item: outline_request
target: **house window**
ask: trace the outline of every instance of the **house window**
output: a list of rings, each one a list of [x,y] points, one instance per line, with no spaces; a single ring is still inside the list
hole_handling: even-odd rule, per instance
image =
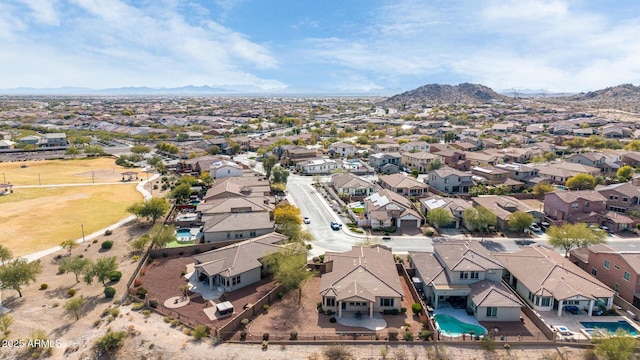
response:
[[[627,197],[623,197],[622,200],[622,201],[626,203],[627,201],[628,203],[628,198]]]
[[[591,269],[591,273],[593,276],[597,276],[597,269],[593,268]]]
[[[550,302],[551,298],[547,297],[543,297],[541,300],[541,306],[546,307],[550,306]]]
[[[626,271],[625,271],[623,275],[624,280],[628,281],[629,283],[630,279],[630,273]]]
[[[326,298],[325,301],[325,305],[331,307],[335,307],[335,298]]]
[[[239,274],[238,276],[234,276],[232,279],[232,285],[234,286],[241,283],[241,277]]]
[[[471,273],[471,279],[478,279],[479,277],[479,272],[475,271],[474,271],[472,272]]]
[[[614,264],[614,269],[617,270],[621,269],[620,268],[617,264],[615,266]]]
[[[614,289],[616,294],[620,293],[619,292],[620,286],[618,283],[615,283],[615,285]]]
[[[487,307],[486,316],[489,317],[497,317],[497,307]]]
[[[577,209],[579,208],[579,204],[577,203],[572,203],[571,205],[572,209]]]
[[[394,299],[392,298],[380,298],[380,306],[389,307],[394,306]]]
[[[469,275],[469,273],[465,272],[461,272],[460,275],[460,279],[468,279]]]
[[[230,239],[231,235],[230,233],[227,233],[226,236],[227,239]]]
[[[253,231],[251,232],[250,233],[251,238],[252,237],[256,237],[256,233],[257,232]]]
[[[585,202],[584,205],[585,208],[588,208],[589,206],[589,202]]]
[[[604,268],[609,269],[610,269],[610,262],[608,260],[604,260]]]

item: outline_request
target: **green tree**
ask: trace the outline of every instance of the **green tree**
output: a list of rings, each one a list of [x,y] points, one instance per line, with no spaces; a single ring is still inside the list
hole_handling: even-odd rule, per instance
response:
[[[487,231],[490,226],[495,226],[497,220],[495,214],[485,208],[481,206],[477,206],[466,209],[463,214],[463,220],[467,228],[474,231],[480,230]]]
[[[628,360],[637,359],[634,355],[635,348],[637,344],[637,340],[628,333],[622,329],[618,329],[614,335],[612,335],[607,332],[598,332],[598,335],[592,340],[596,343],[595,348],[595,353],[606,360]]]
[[[446,143],[451,142],[455,140],[456,140],[457,136],[454,132],[448,132],[444,134],[444,142]]]
[[[412,168],[411,173],[410,175],[415,178],[417,178],[419,175],[419,171],[417,169],[413,169]]]
[[[77,284],[80,282],[79,277],[82,274],[87,270],[91,268],[92,264],[91,260],[81,256],[76,256],[72,258],[67,258],[63,260],[59,267],[59,271],[63,273],[71,272],[74,273]]]
[[[123,331],[108,331],[105,335],[100,338],[96,343],[96,348],[102,352],[106,353],[110,353],[114,351],[120,347],[122,342],[127,336],[127,332]]]
[[[217,145],[213,145],[209,147],[206,150],[207,153],[213,155],[217,155],[221,153],[221,150],[219,146]]]
[[[620,182],[627,182],[633,176],[633,172],[634,172],[632,167],[628,165],[626,165],[619,168],[616,175]]]
[[[427,214],[427,219],[431,225],[438,229],[449,224],[454,221],[452,214],[448,209],[442,208],[435,208],[437,209],[430,210]]]
[[[65,155],[69,155],[73,157],[74,159],[77,155],[81,154],[81,151],[74,146],[70,146],[72,147],[67,148],[65,152]]]
[[[432,161],[431,161],[428,167],[428,171],[431,171],[440,169],[442,167],[442,163],[440,159],[436,159]]]
[[[11,332],[9,329],[12,324],[13,324],[14,320],[10,315],[6,314],[2,314],[1,316],[0,314],[0,331],[1,331],[3,335],[0,339],[1,340],[6,340]]]
[[[511,213],[508,218],[508,222],[509,226],[512,230],[521,232],[528,228],[534,221],[534,217],[530,214],[520,211],[516,211]]]
[[[263,164],[263,168],[265,172],[267,178],[271,178],[272,171],[277,162],[277,158],[272,155],[267,157],[263,157],[262,164]]]
[[[296,248],[288,248],[268,255],[262,260],[272,274],[275,281],[283,285],[286,291],[294,289],[298,289],[298,304],[301,300],[302,287],[305,282],[315,276],[314,271],[308,271],[306,264],[306,252]]]
[[[640,140],[633,140],[624,146],[624,150],[639,151],[640,151]]]
[[[149,233],[150,240],[157,248],[161,248],[165,247],[169,243],[176,240],[176,236],[175,234],[176,230],[175,226],[171,225],[155,224],[151,229]]]
[[[69,300],[64,304],[64,309],[69,312],[74,314],[77,322],[79,319],[82,314],[82,311],[85,304],[86,304],[86,300],[81,296],[80,297],[76,297]]]
[[[542,182],[535,184],[532,190],[532,193],[538,196],[542,196],[546,193],[555,191],[556,190],[555,186]]]
[[[289,173],[290,175],[289,171],[281,167],[274,167],[272,171],[272,181],[276,183],[281,183],[286,184],[288,179]]]
[[[286,204],[284,205],[278,205],[274,210],[274,220],[279,232],[287,236],[293,240],[300,240],[302,220],[300,209],[290,204]]]
[[[566,181],[565,186],[571,190],[590,190],[595,188],[595,178],[588,174],[579,174],[570,178]]]
[[[144,218],[151,219],[153,225],[159,219],[166,214],[170,207],[167,201],[163,198],[152,198],[141,203],[137,202],[127,208],[127,212]]]
[[[150,156],[146,161],[148,165],[156,167],[158,164],[162,164],[162,160],[163,161],[161,157],[155,154],[151,156]]]
[[[131,242],[130,245],[132,252],[137,253],[137,252],[141,252],[145,250],[151,241],[149,234],[144,234]]]
[[[606,233],[598,229],[591,229],[584,223],[579,223],[573,224],[567,223],[560,226],[551,226],[547,231],[548,238],[548,243],[555,248],[560,248],[565,250],[565,257],[568,257],[568,253],[572,248],[580,246],[586,247],[595,244],[602,243],[606,243]]]
[[[175,199],[180,200],[188,199],[191,194],[191,185],[187,183],[182,183],[178,185],[171,191],[170,196]]]
[[[74,240],[66,240],[62,242],[61,242],[59,246],[63,249],[66,250],[71,254],[73,248],[75,248],[79,246],[79,244]]]
[[[86,146],[84,149],[85,154],[92,156],[97,155],[101,155],[105,154],[104,150],[101,146],[95,145],[88,145],[90,146]]]
[[[141,155],[143,154],[150,153],[151,151],[151,147],[143,145],[133,145],[130,150],[132,153]]]
[[[214,183],[214,179],[213,178],[209,172],[207,172],[200,175],[200,179],[205,186],[209,187]]]
[[[102,257],[95,261],[84,273],[83,281],[90,285],[93,282],[94,278],[101,282],[103,286],[106,286],[106,281],[109,280],[109,276],[114,272],[118,270],[117,266],[116,257]]]
[[[6,265],[0,267],[0,281],[3,289],[12,289],[18,292],[20,297],[22,297],[22,293],[21,291],[22,287],[27,285],[31,282],[35,282],[37,277],[42,271],[42,265],[40,260],[34,261],[29,263],[25,258],[18,258]]]
[[[13,255],[10,249],[0,244],[0,262],[1,260],[3,267],[5,264],[5,262],[13,258]]]

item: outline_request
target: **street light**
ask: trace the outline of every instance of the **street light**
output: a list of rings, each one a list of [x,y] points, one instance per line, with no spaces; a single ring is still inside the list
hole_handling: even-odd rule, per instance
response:
[[[81,223],[82,235],[82,241],[84,244],[85,240],[84,225],[82,224]]]

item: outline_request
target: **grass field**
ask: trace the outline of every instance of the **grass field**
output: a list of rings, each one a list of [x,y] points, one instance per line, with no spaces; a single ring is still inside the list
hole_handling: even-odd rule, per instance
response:
[[[146,173],[140,172],[140,169],[130,169],[115,165],[115,160],[112,158],[95,158],[91,159],[57,160],[14,162],[8,162],[0,163],[0,183],[8,182],[14,185],[43,185],[73,183],[110,182],[122,181],[122,172],[131,171],[139,172],[138,176],[143,179],[146,179]]]
[[[0,196],[0,243],[9,248],[15,256],[23,255],[46,249],[57,245],[64,240],[82,238],[82,224],[86,235],[112,224],[128,216],[126,208],[134,202],[142,200],[142,195],[135,188],[136,182],[124,185],[109,185],[58,187],[46,187],[15,189],[13,194]]]

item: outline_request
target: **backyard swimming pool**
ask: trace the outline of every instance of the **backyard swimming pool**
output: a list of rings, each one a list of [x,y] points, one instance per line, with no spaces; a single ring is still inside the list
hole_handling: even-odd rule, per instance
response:
[[[197,236],[193,234],[192,229],[188,228],[181,228],[176,231],[176,237],[178,242],[186,242],[194,240]],[[196,232],[200,230],[195,228]]]
[[[482,326],[466,323],[461,321],[450,315],[446,314],[436,314],[434,318],[438,327],[443,335],[452,337],[459,336],[463,334],[470,334],[472,331],[474,335],[482,336],[486,334],[486,329]]]
[[[616,322],[579,322],[585,329],[586,333],[592,333],[595,328],[600,329],[607,330],[610,334],[614,334],[618,329],[622,329],[629,333],[632,336],[637,336],[639,331],[625,320],[621,320]]]

